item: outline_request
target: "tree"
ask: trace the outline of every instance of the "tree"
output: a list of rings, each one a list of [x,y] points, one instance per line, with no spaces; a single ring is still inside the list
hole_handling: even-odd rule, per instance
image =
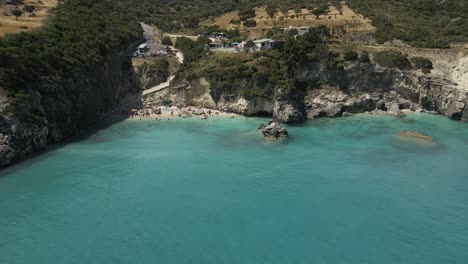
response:
[[[410,59],[410,60],[413,66],[413,69],[420,69],[425,73],[430,73],[433,68],[433,64],[432,61],[426,58],[422,57],[414,57]]]
[[[246,42],[245,47],[248,48],[252,48],[256,45],[255,44],[252,40],[250,40]]]
[[[162,38],[162,44],[168,46],[172,46],[173,44],[171,38],[167,36],[166,36]]]
[[[295,15],[302,13],[301,6],[297,5],[299,6],[295,6],[294,8],[294,12],[297,14]]]
[[[245,20],[243,24],[245,27],[255,27],[257,24],[255,20],[251,19],[247,20]]]
[[[369,53],[367,51],[363,51],[361,54],[361,55],[359,59],[360,62],[365,63],[369,63],[370,61]]]
[[[281,7],[281,11],[285,17],[286,16],[287,16],[289,12],[289,10],[288,6],[284,5],[282,5]]]
[[[32,5],[26,5],[23,7],[23,11],[27,12],[27,14],[28,12],[31,17],[33,15],[31,14],[35,11],[36,7]]]
[[[269,4],[268,6],[267,4],[266,11],[270,18],[273,18],[275,14],[277,9],[276,5]]]
[[[232,24],[236,25],[240,25],[240,23],[241,23],[239,19],[233,19],[229,22]]]
[[[348,51],[345,51],[343,55],[345,60],[348,61],[354,61],[358,59],[358,54],[354,51],[350,50],[346,50]]]
[[[265,38],[273,38],[274,36],[274,32],[270,30],[270,31],[267,32],[265,36],[267,37]]]
[[[340,15],[343,15],[343,6],[340,4],[336,6],[337,11],[338,10]]]
[[[408,70],[412,68],[412,66],[410,62],[407,57],[407,54],[401,53],[402,52],[388,50],[384,50],[379,52],[374,55],[374,60],[378,65],[382,67],[393,68],[397,68],[403,70]]]
[[[12,13],[16,18],[17,21],[18,19],[18,17],[22,16],[23,12],[22,11],[18,9],[15,9],[11,11]]]
[[[316,19],[319,19],[320,15],[326,14],[326,9],[322,8],[317,8],[313,10],[312,13],[312,14],[316,16]]]
[[[255,17],[256,13],[254,9],[249,7],[245,7],[239,10],[239,16],[241,21],[244,21],[250,18],[251,18]]]

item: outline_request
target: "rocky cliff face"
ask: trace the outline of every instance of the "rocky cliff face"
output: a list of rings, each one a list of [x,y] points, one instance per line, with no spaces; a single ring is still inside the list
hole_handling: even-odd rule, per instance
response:
[[[99,113],[111,110],[115,105],[121,95],[134,88],[131,76],[131,66],[124,52],[113,52],[102,66],[90,72],[84,72],[64,81],[55,92],[48,94],[40,94],[35,91],[25,92],[14,97],[9,96],[5,91],[0,91],[0,167],[5,166],[30,154],[43,149],[48,145],[73,135],[93,124],[99,116]]]
[[[298,71],[297,78],[302,81],[319,81],[326,84],[313,89],[308,90],[305,99],[305,103],[309,118],[321,116],[333,117],[340,116],[345,112],[354,113],[360,113],[377,109],[386,110],[395,104],[401,109],[417,110],[440,113],[452,119],[458,120],[462,119],[468,100],[467,92],[456,84],[444,78],[427,75],[418,72],[381,69],[371,64],[362,64],[356,63],[348,66],[345,71],[322,71],[317,69],[318,65],[311,65]]]
[[[187,105],[194,105],[194,106],[221,110],[247,116],[272,116],[283,122],[290,123],[299,123],[303,122],[307,119],[303,104],[303,97],[302,93],[297,93],[287,96],[279,96],[246,98],[236,94],[231,94],[223,93],[216,100],[212,95],[210,82],[205,78],[200,78],[189,81],[180,81],[172,85],[169,96],[176,102]]]
[[[195,105],[193,106],[208,108],[224,110],[235,113],[249,116],[254,115],[272,115],[276,104],[275,100],[272,98],[262,98],[260,97],[249,99],[233,94],[222,94],[217,102],[210,92],[211,85],[207,79],[203,78],[200,78],[189,81],[181,81],[172,86],[170,92],[175,101],[188,105]]]
[[[176,101],[189,105],[226,110],[245,115],[271,115],[277,120],[287,123],[299,123],[311,118],[322,117],[338,117],[344,114],[370,112],[374,110],[387,111],[400,116],[400,109],[410,109],[416,111],[438,112],[452,119],[468,121],[468,88],[441,76],[429,75],[414,71],[403,71],[392,69],[383,69],[370,63],[356,63],[349,63],[345,69],[330,69],[323,65],[316,63],[305,64],[297,68],[294,74],[295,83],[308,88],[285,95],[277,95],[266,98],[247,99],[234,94],[223,94],[215,101],[210,93],[210,82],[204,78],[187,81],[177,82],[171,89],[171,93]]]

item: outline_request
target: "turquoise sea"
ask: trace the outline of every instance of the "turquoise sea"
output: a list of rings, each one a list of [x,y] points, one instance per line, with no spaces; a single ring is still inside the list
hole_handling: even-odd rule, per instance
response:
[[[304,125],[287,127],[292,138],[285,142],[265,142],[255,129],[267,119],[255,118],[147,121],[129,120],[112,125],[80,139],[57,147],[43,154],[0,172],[0,264],[58,263],[117,264],[121,263],[202,264],[263,264],[308,263],[379,264],[402,263],[441,264],[468,263],[468,123],[451,121],[441,116],[413,114],[402,119],[361,115],[348,118],[313,120]],[[430,145],[401,141],[392,135],[403,130],[415,130],[433,136],[438,144]]]

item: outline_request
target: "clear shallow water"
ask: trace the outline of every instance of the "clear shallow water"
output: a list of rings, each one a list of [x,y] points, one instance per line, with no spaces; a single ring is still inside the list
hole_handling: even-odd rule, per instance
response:
[[[292,138],[284,143],[265,142],[255,130],[264,119],[230,119],[151,121],[126,121],[100,131],[84,139],[63,146],[0,172],[0,263],[178,263],[361,263],[468,263],[468,124],[451,121],[439,116],[412,115],[403,119],[360,116],[343,119],[322,119],[300,126],[288,128]],[[429,148],[419,145],[402,144],[391,136],[400,130],[415,130],[432,135],[440,145]]]

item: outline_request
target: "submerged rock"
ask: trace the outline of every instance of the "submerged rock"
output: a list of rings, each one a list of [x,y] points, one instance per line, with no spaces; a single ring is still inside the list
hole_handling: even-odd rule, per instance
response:
[[[288,131],[284,128],[281,127],[278,122],[274,121],[270,121],[268,125],[261,124],[258,129],[259,130],[261,131],[265,139],[270,140],[278,140],[287,139],[288,137]]]
[[[394,146],[407,151],[415,152],[424,151],[422,152],[429,151],[433,151],[441,149],[443,146],[439,144],[430,136],[419,132],[413,131],[403,131],[395,134],[392,139],[391,142]]]
[[[414,131],[404,131],[397,133],[397,136],[400,137],[408,138],[412,138],[424,141],[431,142],[433,141],[433,138],[428,135]]]

